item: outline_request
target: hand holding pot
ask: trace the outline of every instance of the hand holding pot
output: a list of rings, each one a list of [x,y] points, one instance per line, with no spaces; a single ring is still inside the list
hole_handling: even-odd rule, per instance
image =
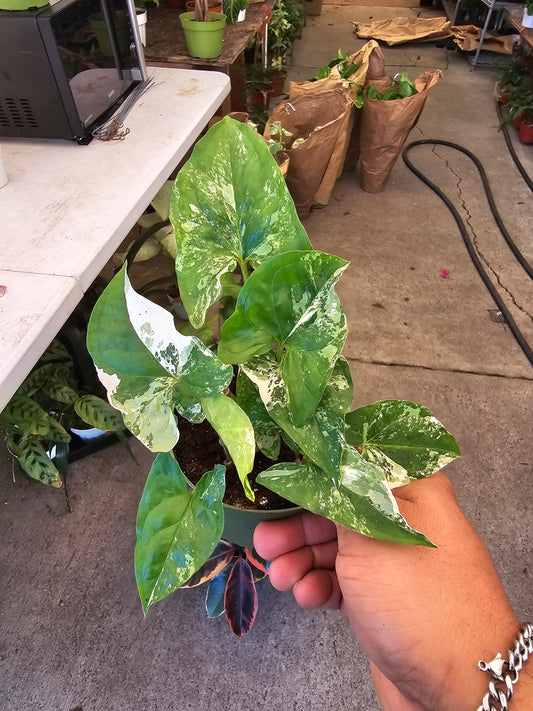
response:
[[[486,548],[460,508],[449,479],[440,473],[394,490],[400,510],[411,525],[425,532],[438,548],[426,548],[393,544],[368,538],[309,513],[281,521],[258,524],[254,545],[261,556],[272,560],[270,571],[271,583],[279,590],[292,590],[296,600],[302,607],[340,608],[347,616],[370,661],[377,692],[386,711],[477,709],[488,687],[489,677],[477,670],[479,659],[491,660],[499,651],[504,655],[517,635],[519,624],[510,606]],[[531,707],[533,696],[533,665],[530,659],[522,672],[512,700],[515,711]]]

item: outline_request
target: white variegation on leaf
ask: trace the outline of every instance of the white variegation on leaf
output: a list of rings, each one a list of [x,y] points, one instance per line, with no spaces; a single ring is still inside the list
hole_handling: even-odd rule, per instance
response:
[[[346,416],[346,438],[349,443],[360,448],[362,457],[379,468],[387,478],[391,486],[402,486],[415,479],[432,475],[461,454],[454,438],[432,414],[427,408],[408,401],[387,400],[378,402],[358,409]]]

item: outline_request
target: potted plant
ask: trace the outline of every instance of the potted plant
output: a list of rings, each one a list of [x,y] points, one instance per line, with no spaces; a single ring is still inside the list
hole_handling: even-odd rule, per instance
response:
[[[524,9],[522,21],[522,25],[527,28],[533,28],[533,0],[528,0],[525,4]]]
[[[92,439],[113,432],[119,435],[124,431],[124,423],[120,413],[94,392],[100,388],[90,388],[77,377],[73,359],[60,341],[55,338],[32,371],[0,414],[0,429],[3,433],[9,450],[27,475],[44,484],[57,488],[64,486],[66,500],[69,505],[66,482],[68,462],[72,452],[71,444],[80,444],[80,440]]]
[[[518,130],[524,121],[528,122],[533,114],[533,78],[528,74],[524,74],[521,79],[516,81],[514,85],[508,85],[507,90],[507,101],[503,106],[501,123],[504,124],[512,123]]]
[[[509,93],[512,92],[523,83],[528,74],[527,70],[521,57],[514,56],[499,67],[497,73],[496,93],[498,100],[501,104],[506,104],[509,99]]]
[[[187,12],[180,14],[180,21],[184,31],[187,43],[189,54],[193,57],[208,59],[218,57],[222,51],[223,38],[226,21],[225,14],[218,12],[211,12],[209,6],[209,0],[196,0],[194,12]]]
[[[278,96],[282,94],[284,84],[287,74],[287,68],[288,57],[295,40],[300,34],[303,26],[304,18],[301,4],[295,0],[277,0],[272,9],[272,16],[268,28],[269,35],[268,52],[269,64],[273,71],[273,77],[272,81],[273,87],[272,96]]]
[[[122,412],[127,427],[157,455],[147,480],[138,510],[135,569],[143,611],[184,585],[210,580],[208,599],[229,600],[243,600],[237,634],[247,633],[255,615],[254,569],[260,573],[262,565],[246,540],[248,553],[216,549],[221,538],[232,544],[233,534],[225,529],[225,494],[234,494],[229,470],[247,502],[244,515],[268,515],[267,490],[284,499],[287,506],[298,505],[369,536],[405,543],[431,545],[422,532],[414,531],[399,513],[390,488],[432,473],[460,454],[453,438],[425,408],[408,402],[383,401],[352,411],[353,389],[349,366],[341,353],[347,333],[346,319],[333,287],[349,264],[340,258],[313,250],[297,214],[280,172],[263,139],[249,127],[226,116],[201,139],[179,173],[172,193],[170,214],[178,245],[176,270],[181,297],[193,328],[202,329],[214,313],[217,345],[209,350],[199,338],[178,332],[169,313],[134,292],[124,268],[115,276],[95,306],[88,328],[88,347],[112,405]],[[193,431],[200,432],[200,453],[224,445],[212,464],[193,476],[174,455],[176,444],[186,453],[193,448]],[[264,458],[258,473],[252,473],[257,452]],[[275,516],[292,512],[289,507]]]

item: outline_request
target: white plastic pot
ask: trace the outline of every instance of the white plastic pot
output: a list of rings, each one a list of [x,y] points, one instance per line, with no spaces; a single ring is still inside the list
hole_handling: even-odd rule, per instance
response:
[[[533,28],[533,14],[528,14],[527,10],[528,9],[524,7],[523,17],[522,21],[522,25],[527,28]]]
[[[136,17],[141,39],[143,46],[146,46],[146,34],[147,12],[145,9],[140,8],[136,8]]]
[[[240,22],[245,20],[246,16],[246,8],[240,10],[237,17],[237,22]]]

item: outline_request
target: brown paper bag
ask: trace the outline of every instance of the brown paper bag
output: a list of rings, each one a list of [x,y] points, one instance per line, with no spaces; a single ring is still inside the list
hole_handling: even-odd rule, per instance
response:
[[[353,22],[355,33],[361,38],[372,38],[384,41],[390,46],[415,41],[440,39],[452,36],[451,23],[446,17],[434,18],[420,18],[407,16],[384,19],[368,23]]]
[[[391,100],[365,99],[362,110],[361,129],[361,188],[367,192],[377,193],[383,190],[387,179],[400,153],[410,131],[418,120],[431,89],[442,75],[440,70],[422,73],[414,82],[419,93],[402,99]],[[390,80],[371,82],[381,93],[391,85]]]
[[[286,183],[295,203],[298,215],[302,218],[307,216],[316,200],[316,194],[325,174],[337,143],[340,130],[344,125],[346,116],[350,114],[352,103],[350,92],[339,84],[332,90],[317,94],[304,94],[292,100],[282,102],[272,113],[265,129],[265,137],[270,138],[269,127],[274,121],[279,121],[284,129],[293,135],[285,141],[290,160],[286,178]]]
[[[364,85],[369,74],[373,78],[382,77],[384,73],[384,57],[381,49],[376,41],[371,40],[348,58],[349,63],[358,65],[358,69],[349,77],[349,81],[341,78],[338,69],[334,67],[329,77],[315,81],[295,82],[290,82],[289,91],[289,101],[291,102],[298,97],[306,95],[319,95],[333,90],[338,92],[340,86],[350,99],[350,103],[346,102],[345,111],[338,128],[337,138],[321,181],[311,202],[327,206],[336,181],[346,166],[355,167],[359,155],[357,136],[354,137],[354,127],[358,121],[359,110],[351,106],[359,87]],[[320,112],[317,116],[317,122],[322,120]]]
[[[454,41],[462,51],[475,51],[479,44],[481,38],[482,30],[474,25],[465,25],[461,26],[454,26],[451,28],[454,36]],[[513,54],[513,39],[511,35],[497,36],[487,32],[483,41],[483,50],[506,54]]]

